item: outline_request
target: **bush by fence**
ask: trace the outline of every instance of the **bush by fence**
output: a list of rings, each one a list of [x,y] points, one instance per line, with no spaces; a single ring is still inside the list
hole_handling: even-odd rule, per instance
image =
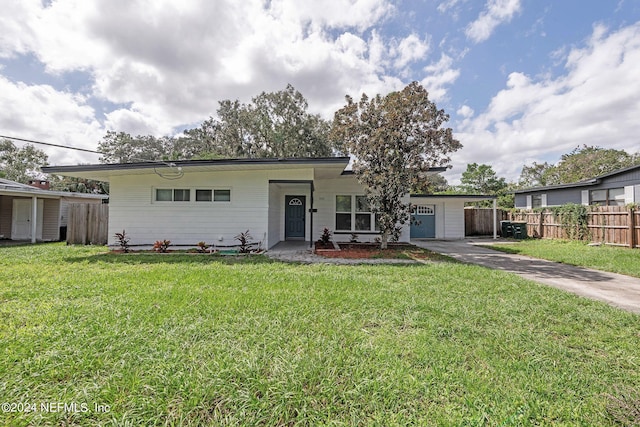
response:
[[[552,208],[539,211],[519,211],[509,214],[509,220],[526,222],[529,236],[540,238],[563,239],[580,239],[612,245],[640,248],[640,209],[624,207],[611,206],[609,207],[583,207],[584,215],[578,212],[570,213],[570,209]],[[567,215],[573,215],[573,220],[567,220]],[[583,221],[579,219],[584,216]]]

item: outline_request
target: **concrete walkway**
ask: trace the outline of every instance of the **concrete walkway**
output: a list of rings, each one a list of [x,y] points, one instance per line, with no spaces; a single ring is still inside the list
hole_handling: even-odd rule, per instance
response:
[[[640,279],[618,274],[605,272],[548,261],[515,254],[509,254],[479,246],[493,243],[493,240],[483,239],[468,239],[457,241],[422,240],[412,240],[413,244],[429,250],[447,255],[462,262],[476,264],[490,268],[511,272],[528,279],[564,290],[589,298],[602,301],[614,306],[633,312],[640,313]]]

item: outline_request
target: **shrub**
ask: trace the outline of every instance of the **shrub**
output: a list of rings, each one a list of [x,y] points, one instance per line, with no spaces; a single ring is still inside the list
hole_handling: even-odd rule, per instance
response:
[[[167,240],[159,240],[154,243],[153,250],[157,252],[164,253],[168,252],[168,248],[171,244],[171,241]]]
[[[206,253],[206,252],[210,247],[210,245],[208,245],[203,241],[197,243],[197,248],[196,248],[199,253]]]
[[[325,245],[328,245],[331,241],[331,235],[332,235],[331,231],[327,228],[325,227],[320,238],[320,242]]]
[[[123,229],[122,233],[115,233],[115,237],[121,249],[124,253],[129,253],[130,250],[129,245],[130,237],[126,235],[126,231]]]
[[[355,233],[351,233],[350,238],[350,243],[358,243],[358,235]]]
[[[254,238],[250,235],[249,230],[246,230],[246,231],[239,234],[234,237],[235,239],[239,241],[240,245],[239,246],[239,252],[242,253],[249,253],[250,251],[251,242]]]

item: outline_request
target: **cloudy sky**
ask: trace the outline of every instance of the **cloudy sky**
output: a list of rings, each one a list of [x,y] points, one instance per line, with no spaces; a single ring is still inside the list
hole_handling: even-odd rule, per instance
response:
[[[465,147],[453,156],[453,169],[445,176],[454,184],[468,162],[489,163],[499,175],[515,181],[524,163],[558,160],[560,156],[583,144],[640,152],[640,0],[241,0],[0,0],[0,134],[94,149],[108,129],[136,134],[173,135],[214,115],[220,99],[238,99],[245,102],[261,92],[282,90],[289,82],[309,100],[310,110],[329,118],[344,102],[344,95],[385,94],[416,80],[424,85],[437,105],[451,115],[449,124]],[[98,156],[47,147],[52,165],[97,162]]]

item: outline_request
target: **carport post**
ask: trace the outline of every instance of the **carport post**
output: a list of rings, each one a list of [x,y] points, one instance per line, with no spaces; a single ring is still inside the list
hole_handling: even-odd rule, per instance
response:
[[[493,201],[493,239],[497,239],[497,228],[496,224],[497,220],[497,198],[494,198]]]
[[[32,199],[32,204],[31,227],[31,243],[36,243],[36,239],[37,227],[38,220],[37,216],[38,210],[37,196],[33,196]]]

